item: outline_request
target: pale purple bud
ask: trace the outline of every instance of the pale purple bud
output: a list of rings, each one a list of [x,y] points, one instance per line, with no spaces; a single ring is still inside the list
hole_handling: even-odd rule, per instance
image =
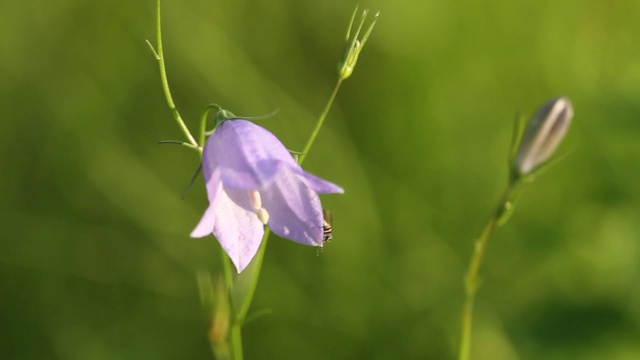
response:
[[[514,167],[518,174],[523,175],[527,174],[549,159],[565,135],[567,131],[573,116],[573,110],[570,100],[564,97],[550,100],[538,109],[536,113],[529,122],[522,136],[514,161]]]

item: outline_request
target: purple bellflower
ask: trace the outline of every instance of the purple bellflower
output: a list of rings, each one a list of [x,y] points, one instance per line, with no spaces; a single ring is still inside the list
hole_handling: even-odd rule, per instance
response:
[[[268,226],[275,234],[302,244],[316,246],[323,246],[323,212],[318,193],[343,193],[343,188],[304,171],[280,141],[269,131],[247,120],[231,119],[220,123],[206,142],[203,150],[202,167],[210,205],[192,233],[191,237],[203,237],[213,233],[240,273],[257,253],[264,234],[264,225]]]

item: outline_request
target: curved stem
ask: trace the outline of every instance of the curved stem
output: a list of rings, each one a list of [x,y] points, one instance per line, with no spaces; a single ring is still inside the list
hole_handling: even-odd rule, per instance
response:
[[[156,56],[156,60],[158,61],[162,85],[166,101],[178,125],[188,140],[190,144],[199,149],[198,144],[190,132],[180,115],[173,100],[169,86],[168,81],[164,59],[161,29],[161,11],[160,0],[157,0],[157,17],[156,21],[157,41],[157,50],[156,52],[148,41],[147,42]]]
[[[206,131],[206,125],[209,112],[212,109],[220,110],[220,106],[216,104],[209,104],[205,109],[201,117],[200,123],[199,136],[199,143],[202,150],[204,148]]]
[[[324,122],[335,99],[343,80],[339,78],[329,99],[323,111],[318,119],[317,123],[306,144],[299,158],[298,163],[302,164],[315,140]]]
[[[475,296],[478,288],[478,275],[489,240],[492,236],[498,226],[503,225],[506,220],[502,221],[507,213],[512,210],[514,194],[516,194],[519,187],[519,183],[512,183],[505,191],[498,207],[495,212],[489,219],[474,244],[474,249],[465,278],[465,288],[466,296],[463,308],[458,360],[468,360],[470,355],[472,328],[473,309]]]

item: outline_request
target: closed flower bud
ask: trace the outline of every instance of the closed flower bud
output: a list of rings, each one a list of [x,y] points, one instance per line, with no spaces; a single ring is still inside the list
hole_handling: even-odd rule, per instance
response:
[[[549,101],[540,108],[529,122],[520,140],[517,152],[514,159],[514,170],[520,175],[524,175],[529,173],[543,163],[548,160],[564,137],[567,131],[573,116],[573,110],[570,100],[564,97],[560,97]]]
[[[377,20],[379,13],[376,13],[373,21],[368,28],[361,40],[358,39],[368,13],[368,9],[363,11],[358,27],[353,37],[351,37],[351,31],[358,9],[356,6],[347,31],[344,50],[341,58],[337,66],[337,71],[341,80],[344,80],[350,77],[356,65],[359,55],[363,48]]]

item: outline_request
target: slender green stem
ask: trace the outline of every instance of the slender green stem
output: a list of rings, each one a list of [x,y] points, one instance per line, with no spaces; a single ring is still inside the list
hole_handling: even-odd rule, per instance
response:
[[[250,266],[253,267],[248,272],[251,277],[244,297],[237,310],[236,315],[237,320],[240,324],[244,323],[247,314],[252,302],[259,279],[265,251],[270,233],[270,229],[266,227],[260,247]]]
[[[505,215],[512,210],[514,196],[517,192],[520,184],[516,182],[510,185],[506,190],[495,212],[489,219],[474,244],[474,249],[465,278],[465,288],[466,296],[463,308],[462,315],[461,335],[460,339],[458,360],[468,360],[470,355],[472,328],[473,309],[475,296],[478,288],[478,275],[489,240],[495,232],[496,228],[503,224]]]
[[[173,144],[185,146],[189,148],[193,149],[197,151],[201,151],[201,149],[200,148],[189,143],[183,142],[184,141],[167,140],[163,140],[158,142],[160,143],[158,144]]]
[[[214,288],[209,272],[200,272],[198,275],[198,281],[201,292],[202,302],[212,313],[209,331],[209,337],[210,345],[216,360],[233,360],[233,356],[229,344],[229,336],[228,338],[231,317],[229,316],[231,312],[226,285],[223,277],[218,277]]]
[[[205,138],[207,133],[206,128],[207,121],[208,115],[211,109],[215,109],[219,111],[221,110],[221,107],[217,104],[215,104],[211,103],[213,104],[208,104],[203,113],[201,117],[200,123],[199,136],[198,141],[200,145],[201,149],[203,149],[205,142]]]
[[[222,263],[224,280],[225,284],[225,288],[228,294],[231,294],[233,287],[233,266],[229,258],[225,252],[220,251]],[[229,299],[231,305],[231,299]]]
[[[241,322],[239,321],[234,308],[232,296],[234,286],[233,275],[234,267],[225,251],[220,251],[221,256],[225,288],[229,305],[231,307],[230,318],[231,323],[229,337],[229,346],[231,349],[231,356],[233,360],[242,360],[243,356],[241,332]]]
[[[315,140],[325,120],[334,101],[336,97],[340,87],[343,80],[339,78],[327,103],[317,122],[315,127],[308,140],[299,158],[298,163],[302,164]]]
[[[230,339],[233,357],[234,360],[242,360],[243,358],[242,338],[241,333],[241,323],[234,321],[231,327],[230,332]]]
[[[182,119],[174,103],[168,82],[164,58],[161,30],[161,11],[160,0],[157,0],[157,17],[156,21],[157,41],[157,52],[147,40],[147,42],[153,51],[158,62],[163,90],[165,95],[166,101],[178,125],[188,140],[190,144],[199,149],[198,144]]]
[[[225,252],[221,252],[225,283],[225,288],[231,309],[230,320],[229,344],[233,360],[243,360],[242,337],[242,327],[252,300],[259,278],[263,258],[269,233],[266,228],[261,245],[258,252],[249,266],[240,276],[249,276],[248,288],[242,289],[242,281],[237,276],[235,282],[233,274],[234,267],[229,258]],[[237,293],[238,289],[242,293],[236,301]]]

